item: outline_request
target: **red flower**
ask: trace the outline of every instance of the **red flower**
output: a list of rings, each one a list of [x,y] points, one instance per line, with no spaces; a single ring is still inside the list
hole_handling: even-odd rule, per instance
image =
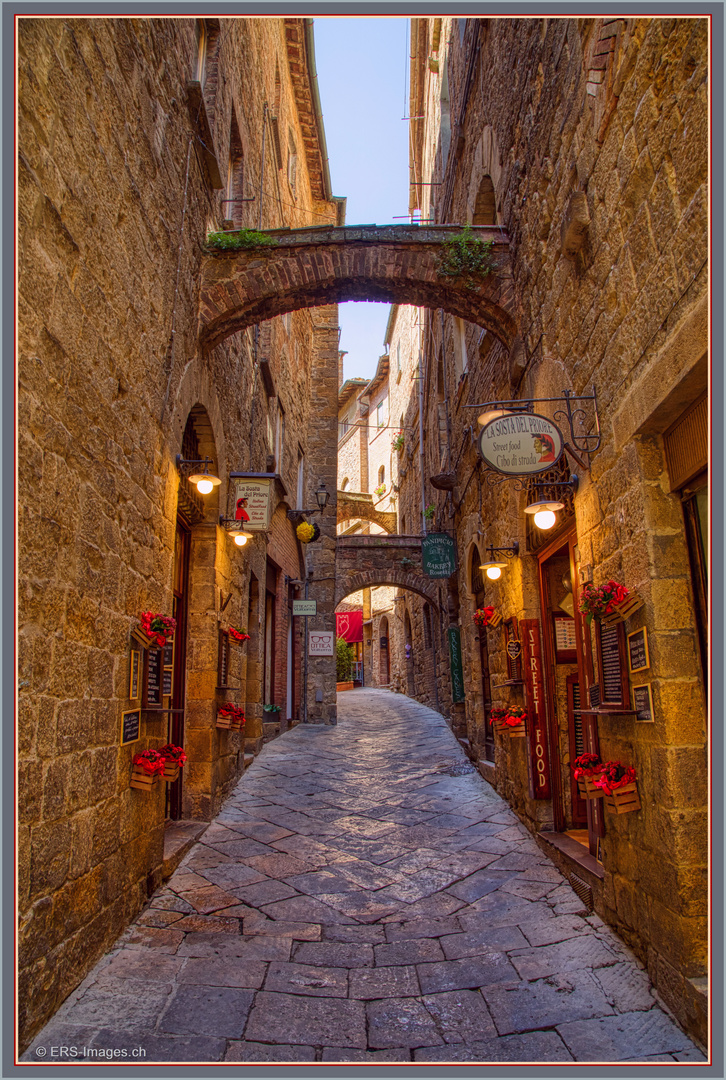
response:
[[[132,760],[133,764],[140,767],[149,775],[154,775],[163,773],[165,765],[165,758],[157,750],[149,749],[134,756]]]
[[[609,761],[603,764],[600,776],[593,781],[595,785],[603,790],[606,794],[611,795],[614,790],[635,781],[636,777],[636,773],[634,767],[626,767],[618,761]]]
[[[493,615],[495,610],[493,606],[487,606],[482,609],[477,609],[473,616],[473,620],[478,627],[485,628],[489,623]]]
[[[172,744],[166,744],[160,748],[159,753],[167,760],[182,767],[188,759],[182,747],[176,746]]]

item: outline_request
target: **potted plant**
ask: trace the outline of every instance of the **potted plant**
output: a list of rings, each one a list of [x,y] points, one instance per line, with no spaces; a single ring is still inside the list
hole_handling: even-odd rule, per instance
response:
[[[508,706],[506,712],[504,719],[504,723],[506,730],[510,737],[526,737],[526,723],[527,713],[524,708],[517,706]]]
[[[507,714],[507,709],[505,708],[495,707],[490,710],[490,722],[492,727],[496,730],[502,731],[504,728],[504,720]]]
[[[142,629],[146,636],[155,640],[155,644],[162,649],[166,644],[168,639],[172,639],[176,626],[176,622],[174,618],[159,613],[143,612],[140,617],[140,624]]]
[[[158,751],[149,749],[135,755],[132,760],[132,770],[130,784],[132,788],[149,791],[159,782],[165,768],[165,757]]]
[[[609,812],[618,815],[641,809],[641,805],[637,789],[635,768],[624,766],[621,762],[613,760],[603,763],[599,777],[593,783],[603,791],[605,806]]]
[[[379,497],[381,497],[385,494],[386,490],[386,484],[382,484],[374,489],[374,493]]]
[[[353,690],[354,684],[352,679],[353,665],[355,658],[355,651],[343,637],[337,637],[335,645],[336,651],[336,688],[338,691]]]
[[[487,606],[481,609],[477,609],[474,613],[473,620],[479,629],[484,629],[489,626],[496,628],[502,621],[502,617],[501,613],[495,611],[494,606]]]
[[[603,791],[596,786],[595,781],[600,775],[602,768],[602,763],[598,754],[584,753],[574,760],[571,766],[582,798],[588,800],[603,798]]]
[[[591,624],[593,618],[599,619],[607,624],[616,623],[622,621],[643,606],[643,601],[637,593],[613,580],[609,581],[601,586],[585,585],[580,592],[579,603],[579,611],[586,616],[587,624]]]
[[[180,770],[187,761],[187,756],[182,747],[169,743],[161,747],[159,753],[164,757],[165,761],[163,774],[164,778],[167,782],[173,782],[177,780]]]
[[[243,644],[245,640],[250,640],[250,636],[247,632],[246,628],[243,628],[230,625],[229,630],[229,634],[232,639]]]
[[[308,543],[313,542],[319,538],[320,534],[320,530],[317,523],[312,524],[306,521],[302,521],[296,528],[296,534],[299,540],[303,543]]]
[[[269,714],[273,714],[273,717],[280,713],[282,707],[278,704],[267,704],[263,706],[263,711]]]
[[[216,727],[231,730],[242,730],[245,723],[245,717],[244,710],[240,707],[231,702],[225,702],[218,707],[216,721]]]
[[[435,517],[436,509],[435,504],[429,504],[424,511],[423,515],[427,522],[431,523]]]
[[[403,451],[405,444],[404,432],[400,430],[395,432],[392,441],[392,449],[399,453]]]

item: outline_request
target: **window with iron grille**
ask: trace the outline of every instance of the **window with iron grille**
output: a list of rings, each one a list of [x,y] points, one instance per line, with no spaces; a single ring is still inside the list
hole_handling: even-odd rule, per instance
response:
[[[534,525],[534,514],[526,514],[526,536],[527,552],[533,553],[546,546],[574,516],[574,496],[572,488],[561,486],[570,479],[570,469],[564,454],[552,470],[534,475],[527,481],[527,505],[544,500],[564,503],[564,509],[557,511],[557,520],[553,529],[543,530]],[[544,485],[536,488],[535,484]]]

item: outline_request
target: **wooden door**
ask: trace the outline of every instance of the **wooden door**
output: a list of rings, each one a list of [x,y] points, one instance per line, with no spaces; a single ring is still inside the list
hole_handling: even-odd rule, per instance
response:
[[[176,527],[173,575],[173,609],[172,614],[176,621],[176,628],[173,640],[171,712],[168,717],[167,733],[168,741],[179,746],[184,746],[185,718],[185,687],[190,546],[190,527],[185,518],[179,514]],[[182,794],[183,768],[177,780],[167,786],[166,814],[172,821],[182,818]]]

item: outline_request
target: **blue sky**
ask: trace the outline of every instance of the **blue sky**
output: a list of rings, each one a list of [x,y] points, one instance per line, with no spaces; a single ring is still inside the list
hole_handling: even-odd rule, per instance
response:
[[[406,96],[408,66],[408,19],[397,17],[372,18],[326,17],[314,19],[315,53],[333,193],[347,198],[346,220],[351,224],[389,224],[405,222],[408,209],[408,123],[401,118],[408,115]],[[372,377],[383,349],[383,339],[390,307],[384,303],[348,303],[340,305],[341,348],[348,351],[344,363],[344,377]]]

